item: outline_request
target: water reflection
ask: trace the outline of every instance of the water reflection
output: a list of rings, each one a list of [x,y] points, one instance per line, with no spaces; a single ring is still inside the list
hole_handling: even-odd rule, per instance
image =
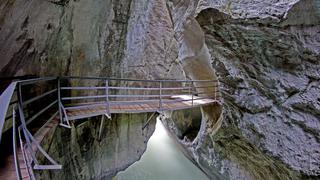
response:
[[[118,174],[115,179],[120,180],[176,180],[180,179],[187,180],[208,180],[205,174],[184,156],[175,143],[169,136],[160,120],[157,120],[156,129],[154,133],[148,142],[148,146],[146,151],[143,155],[140,161],[136,162],[124,171],[119,173]]]

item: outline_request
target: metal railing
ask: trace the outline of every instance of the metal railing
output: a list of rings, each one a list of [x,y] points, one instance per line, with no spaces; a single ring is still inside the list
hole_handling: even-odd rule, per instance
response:
[[[121,106],[129,106],[133,104],[142,104],[144,103],[157,104],[156,111],[175,110],[167,105],[184,102],[189,102],[194,108],[194,102],[206,99],[211,99],[219,102],[220,98],[218,81],[214,80],[149,80],[129,79],[94,77],[71,77],[53,77],[32,79],[12,82],[0,97],[0,141],[4,124],[7,124],[12,119],[14,157],[16,164],[17,179],[21,179],[21,174],[19,164],[19,158],[17,154],[17,144],[19,143],[22,151],[24,161],[28,169],[28,176],[34,180],[33,169],[60,169],[63,167],[50,157],[33,136],[34,132],[27,128],[31,124],[44,124],[55,118],[58,114],[61,126],[70,128],[70,123],[68,117],[67,111],[74,108],[82,108],[105,105],[107,116],[111,117],[111,107],[116,105]],[[39,152],[47,159],[50,164],[44,165],[39,164],[36,152]],[[132,108],[132,113],[143,112]],[[18,143],[15,141],[19,139]]]
[[[1,136],[4,130],[8,130],[12,124],[12,128],[13,152],[17,179],[23,179],[20,168],[18,152],[18,144],[20,144],[20,148],[22,152],[22,157],[27,169],[28,176],[30,179],[34,179],[33,169],[60,169],[63,167],[52,159],[41,146],[37,140],[33,136],[34,133],[27,126],[34,123],[39,124],[47,122],[42,120],[48,118],[45,117],[52,116],[49,118],[51,121],[55,111],[58,111],[57,88],[55,87],[49,90],[43,89],[43,83],[51,86],[56,84],[56,78],[39,78],[12,82],[3,93],[0,97],[1,112],[0,117],[0,134]],[[36,152],[40,152],[50,163],[45,165],[39,164]],[[48,102],[44,106],[43,102]],[[37,107],[39,110],[34,111]],[[6,129],[2,128],[6,125]]]
[[[191,107],[195,106],[194,102],[201,100],[210,99],[215,100],[219,103],[220,97],[218,87],[219,85],[217,80],[150,80],[128,79],[94,77],[93,77],[60,77],[58,88],[59,96],[59,104],[61,108],[61,124],[64,126],[69,127],[69,120],[67,111],[72,109],[94,107],[105,105],[107,113],[110,117],[111,107],[117,105],[122,106],[147,103],[152,104],[158,103],[157,109],[152,111],[176,110],[177,109],[165,107],[168,105],[183,102],[191,102]],[[131,109],[130,113],[146,112],[146,110],[135,109]],[[73,86],[74,83],[78,86]],[[184,108],[191,108],[189,106]],[[84,119],[87,116],[83,116]]]

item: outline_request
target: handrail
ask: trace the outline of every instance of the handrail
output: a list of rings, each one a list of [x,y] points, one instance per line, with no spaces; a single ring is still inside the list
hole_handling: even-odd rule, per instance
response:
[[[111,118],[110,106],[130,106],[136,103],[153,103],[156,107],[151,110],[157,112],[168,110],[174,110],[198,105],[201,100],[212,102],[218,101],[221,96],[218,89],[220,83],[216,80],[178,80],[168,79],[152,80],[120,78],[96,77],[64,76],[66,77],[46,77],[23,80],[19,80],[11,83],[0,96],[0,142],[1,140],[2,130],[6,120],[13,118],[13,132],[12,136],[16,139],[16,117],[15,113],[19,113],[20,122],[21,124],[18,128],[20,140],[20,146],[27,148],[22,148],[24,156],[32,156],[25,158],[27,167],[31,169],[59,169],[62,167],[48,155],[36,140],[27,128],[28,124],[42,116],[46,112],[52,112],[48,109],[55,108],[55,113],[50,117],[51,121],[57,114],[59,114],[61,126],[71,128],[69,120],[75,117],[68,118],[69,110],[77,108],[93,106],[103,106],[106,110],[105,114]],[[33,88],[32,84],[47,82],[49,86],[54,85],[51,89],[44,92],[37,96],[24,99],[22,91],[24,86]],[[24,111],[34,102],[49,96],[54,97],[51,102],[37,111],[26,119]],[[62,86],[62,80],[68,80],[69,82],[73,80],[98,80],[99,84],[97,87],[79,86],[75,87],[71,86]],[[45,157],[52,164],[48,165],[39,165],[35,155],[35,151],[31,147],[35,146]],[[13,110],[12,116],[6,117],[9,106],[14,106],[19,108]],[[16,147],[18,143],[14,141],[14,154],[15,162],[18,163]],[[65,95],[66,90],[70,92],[75,91],[77,95],[69,96]],[[18,101],[12,101],[14,92],[17,92]],[[15,164],[18,178],[20,173],[19,164]],[[184,105],[178,107],[169,107],[175,103],[180,103]],[[131,109],[130,112],[145,112],[145,110]],[[24,135],[25,143],[21,139],[21,133]],[[65,106],[65,103],[71,103],[71,106]],[[28,176],[32,176],[32,171]],[[29,155],[26,151],[30,151]],[[123,83],[127,85],[122,86]],[[30,166],[34,163],[33,167]],[[99,102],[95,102],[99,99]]]
[[[211,93],[205,92],[196,92],[195,89],[199,89],[203,90],[206,88],[211,88],[216,89],[218,86],[218,80],[175,80],[171,79],[163,80],[164,79],[156,80],[135,79],[125,78],[119,78],[97,77],[91,76],[87,77],[73,76],[64,76],[62,77],[58,77],[60,79],[66,79],[73,80],[71,79],[94,80],[122,81],[134,82],[151,83],[175,83],[173,82],[182,83],[186,83],[190,85],[187,87],[157,87],[132,87],[110,86],[107,88],[110,90],[121,90],[154,91],[161,91],[180,90],[184,90],[189,91],[193,101],[193,96],[197,94],[213,94],[216,99],[217,97],[217,90]],[[18,102],[10,102],[10,101],[18,83],[21,86],[28,85],[45,81],[57,80],[57,77],[41,77],[43,78],[36,78],[24,80],[19,80],[12,83],[7,88],[0,97],[0,106],[4,108],[0,108],[0,142],[1,140],[2,132],[5,120],[11,117],[6,118],[6,113],[9,106]],[[58,89],[49,91],[39,96],[35,97],[23,102],[23,106],[31,103],[39,99],[58,91],[59,95],[58,101],[64,100],[85,99],[90,98],[85,96],[83,97],[61,97],[61,90],[78,90],[99,89],[103,90],[106,87],[58,87]],[[128,98],[134,97],[135,98],[141,97],[146,98],[155,97],[158,95],[137,95],[139,94],[131,95],[124,95],[122,94],[118,95],[108,94],[107,97],[103,95],[92,96],[91,98]],[[199,83],[216,83],[213,85],[199,86]],[[164,97],[170,96],[170,94],[166,95],[159,95],[159,101]],[[197,83],[197,86],[194,84]],[[60,83],[57,84],[60,85]],[[192,89],[192,91],[189,90]]]
[[[34,115],[26,122],[24,115],[24,110],[25,106],[34,102],[40,99],[54,94],[58,89],[55,89],[44,92],[38,96],[32,97],[28,100],[24,100],[22,96],[22,86],[30,85],[43,82],[57,80],[53,77],[46,77],[44,78],[37,78],[24,80],[20,80],[12,82],[9,85],[3,92],[0,97],[0,141],[3,133],[3,129],[4,125],[8,120],[12,119],[12,136],[13,150],[16,173],[16,177],[19,179],[25,178],[21,174],[19,163],[19,159],[17,149],[17,142],[16,140],[17,136],[16,131],[18,131],[20,140],[19,142],[26,165],[28,169],[28,175],[32,180],[32,172],[31,166],[32,162],[36,163],[33,169],[38,167],[46,169],[52,168],[61,169],[61,165],[58,165],[42,148],[32,135],[27,128],[27,124],[37,118],[43,113],[57,103],[58,100],[56,100],[44,108]],[[35,155],[35,152],[32,148],[32,144],[35,144],[37,149],[54,165],[39,165]],[[16,118],[16,110],[19,115],[19,119],[21,124],[18,128],[16,127],[17,123]],[[11,114],[8,118],[7,114],[9,106],[13,106],[12,116]],[[24,148],[24,143],[21,138],[20,131],[23,133],[27,149]],[[18,100],[13,100],[13,96],[16,91]],[[31,159],[27,157],[25,156],[31,156]]]
[[[48,91],[36,97],[30,99],[24,102],[23,101],[23,106],[25,106],[33,102],[49,95],[57,91],[57,88],[54,89],[49,91]]]
[[[3,107],[1,108],[0,109],[0,141],[1,143],[2,132],[6,118],[6,113],[7,115],[8,108],[10,104],[11,98],[15,90],[17,83],[18,82],[12,82],[1,95],[0,98],[0,107]]]
[[[122,90],[146,90],[150,91],[157,90],[158,92],[159,88],[160,87],[123,87],[111,86],[113,87],[109,87],[109,89]],[[70,87],[61,87],[61,90],[105,90],[105,87],[99,86],[101,87],[94,87],[82,86],[74,87],[68,86]],[[168,87],[166,88],[162,88],[162,90],[186,90],[190,88],[188,87]]]
[[[36,78],[32,79],[22,80],[16,81],[19,82],[22,86],[31,84],[40,82],[45,81],[49,81],[57,79],[57,77],[45,77],[41,78]]]
[[[130,81],[147,82],[218,82],[218,80],[182,80],[168,79],[152,80],[140,79],[122,78],[117,78],[101,77],[87,76],[89,77],[75,76],[62,76],[61,79],[84,79],[99,80],[122,81]]]
[[[42,114],[50,108],[57,103],[58,103],[58,100],[56,100],[54,101],[41,110],[37,113],[27,120],[26,121],[26,125],[30,124],[31,122]]]
[[[59,91],[63,90],[76,91],[80,90],[83,92],[93,90],[103,90],[107,88],[109,90],[119,90],[119,92],[124,92],[118,94],[117,91],[112,91],[112,93],[101,93],[101,91],[97,91],[96,94],[88,93],[82,93],[77,96],[61,96],[61,103],[67,100],[72,102],[85,100],[86,101],[95,101],[99,99],[107,99],[103,102],[107,104],[110,102],[115,103],[122,103],[126,102],[121,98],[126,98],[126,100],[145,102],[151,101],[154,102],[159,101],[159,111],[161,111],[162,105],[167,99],[173,96],[182,95],[190,95],[191,99],[185,101],[192,101],[192,105],[193,107],[193,102],[197,96],[199,96],[217,99],[221,97],[218,95],[219,91],[217,90],[218,86],[218,80],[145,80],[137,79],[119,78],[97,77],[90,77],[68,76],[65,77],[61,77],[61,79],[72,81],[73,79],[78,80],[94,80],[117,81],[121,84],[120,82],[124,81],[131,82],[135,85],[131,86],[102,86],[92,87],[84,86],[78,86],[74,87],[70,86],[61,86]],[[156,83],[149,87],[143,84],[141,88],[136,84],[134,82],[140,83]],[[181,86],[173,85],[168,87],[164,86],[164,83],[181,83]],[[145,94],[137,93],[143,91],[158,91],[158,93]],[[109,100],[109,98],[116,98],[116,101]],[[128,91],[132,91],[134,93],[129,93]],[[181,102],[179,99],[177,102]]]

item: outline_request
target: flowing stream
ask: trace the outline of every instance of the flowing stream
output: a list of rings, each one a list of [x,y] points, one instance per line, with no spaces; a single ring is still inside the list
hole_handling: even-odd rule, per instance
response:
[[[141,160],[135,163],[129,167],[124,171],[118,173],[114,179],[119,180],[177,180],[181,179],[186,180],[208,180],[207,176],[197,167],[189,160],[186,158],[177,145],[171,137],[167,133],[165,128],[159,119],[157,121],[156,128],[154,133],[150,139],[147,147],[146,151],[141,158]]]

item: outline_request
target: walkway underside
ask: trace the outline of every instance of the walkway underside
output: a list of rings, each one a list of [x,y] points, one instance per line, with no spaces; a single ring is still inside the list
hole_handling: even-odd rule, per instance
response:
[[[67,107],[65,108],[66,110],[68,120],[74,120],[92,117],[105,114],[109,114],[107,115],[118,113],[118,114],[123,113],[133,113],[152,112],[161,111],[176,110],[187,109],[206,105],[219,102],[216,100],[207,98],[203,98],[195,96],[192,97],[188,95],[184,95],[180,96],[173,96],[169,99],[163,99],[160,106],[158,101],[137,101],[127,102],[121,103],[121,101],[113,102],[109,102],[109,113],[108,110],[108,104],[104,102],[98,103],[92,103],[83,105]]]

